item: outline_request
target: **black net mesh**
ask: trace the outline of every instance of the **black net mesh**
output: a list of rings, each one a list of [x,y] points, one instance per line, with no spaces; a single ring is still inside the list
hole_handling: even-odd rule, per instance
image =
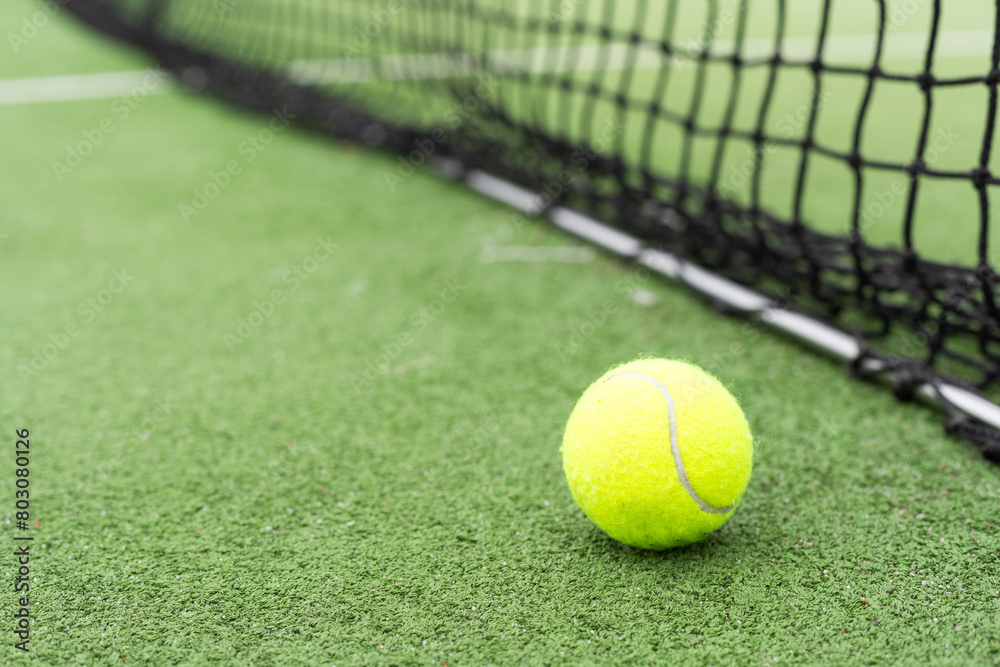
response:
[[[281,109],[315,129],[400,153],[398,169],[386,173],[387,188],[398,187],[412,166],[443,155],[499,175],[589,214],[859,336],[869,355],[903,362],[907,369],[899,394],[938,376],[998,397],[1000,332],[990,219],[1000,157],[993,150],[1000,65],[997,0],[831,0],[803,3],[780,0],[683,2],[668,0],[376,0],[366,3],[295,0],[67,0],[67,7],[92,25],[144,48],[188,85],[268,114]],[[987,443],[991,437],[952,419],[954,429]]]

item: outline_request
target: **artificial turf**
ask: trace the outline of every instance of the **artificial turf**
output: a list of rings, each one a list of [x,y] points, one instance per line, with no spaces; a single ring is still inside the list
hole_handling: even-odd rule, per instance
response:
[[[572,246],[575,242],[431,174],[419,171],[390,193],[383,178],[394,158],[287,128],[248,161],[239,146],[268,122],[174,91],[145,99],[60,183],[50,164],[112,113],[112,99],[0,107],[5,160],[0,161],[0,282],[3,286],[0,415],[11,461],[0,481],[10,546],[14,533],[14,429],[31,429],[33,627],[28,655],[13,648],[13,585],[2,587],[7,664],[333,664],[337,665],[632,664],[995,664],[1000,657],[997,503],[1000,472],[963,443],[941,435],[939,416],[849,377],[841,368],[772,334],[719,314],[688,293],[602,255],[573,262],[503,262],[483,246]],[[703,543],[662,554],[634,550],[606,538],[575,506],[563,479],[559,448],[562,427],[579,393],[608,367],[643,354],[687,359],[714,371],[741,400],[757,439],[755,474],[736,516]],[[75,62],[134,65],[135,56],[84,32],[64,18],[47,27],[52,53],[36,48],[24,75],[75,73]],[[242,167],[215,199],[185,222],[179,208],[232,160]],[[72,324],[78,332],[53,356],[44,349]],[[31,6],[20,2],[3,14],[14,21]],[[11,583],[16,565],[10,554],[4,576]]]

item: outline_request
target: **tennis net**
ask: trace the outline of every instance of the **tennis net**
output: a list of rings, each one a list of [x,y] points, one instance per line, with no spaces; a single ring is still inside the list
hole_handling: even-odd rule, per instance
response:
[[[950,402],[940,383],[994,399],[1000,396],[1000,318],[994,257],[1000,242],[992,232],[991,206],[998,184],[994,139],[1000,66],[997,0],[814,0],[708,0],[701,2],[630,0],[376,0],[372,3],[298,0],[66,0],[66,6],[92,26],[143,48],[187,86],[267,114],[282,108],[315,130],[398,153],[396,167],[384,173],[388,190],[401,187],[416,166],[432,163],[455,176],[475,171],[538,194],[525,215],[570,210],[602,222],[653,250],[692,263],[846,333],[858,349],[851,366],[858,374],[891,374],[897,395],[929,394],[949,411],[948,425],[1000,458],[1000,437]]]

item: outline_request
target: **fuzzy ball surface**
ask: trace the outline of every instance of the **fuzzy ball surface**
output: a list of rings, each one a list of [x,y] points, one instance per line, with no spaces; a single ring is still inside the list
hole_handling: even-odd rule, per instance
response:
[[[715,378],[697,366],[685,362],[661,359],[642,359],[611,369],[584,392],[568,420],[562,445],[564,469],[573,497],[590,519],[615,539],[638,548],[661,550],[698,541],[722,525],[732,515],[750,480],[754,447],[748,421],[733,395]]]

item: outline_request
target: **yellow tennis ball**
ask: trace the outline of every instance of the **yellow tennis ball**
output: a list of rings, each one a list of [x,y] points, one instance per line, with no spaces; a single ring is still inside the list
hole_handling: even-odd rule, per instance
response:
[[[730,518],[748,484],[752,466],[753,446],[749,425],[735,398],[718,380],[695,365],[673,360],[643,359],[611,369],[584,392],[568,420],[562,446],[564,469],[573,497],[590,519],[615,539],[630,545],[648,549],[664,549],[699,541]]]

